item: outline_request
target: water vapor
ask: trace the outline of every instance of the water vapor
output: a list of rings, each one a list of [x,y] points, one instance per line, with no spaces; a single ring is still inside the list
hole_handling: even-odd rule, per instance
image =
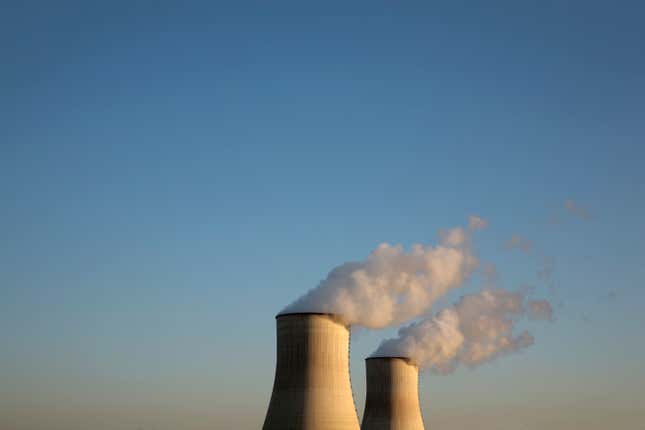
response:
[[[488,221],[482,218],[475,215],[471,215],[469,218],[469,229],[473,231],[477,230],[481,230],[487,228],[488,226]]]
[[[549,320],[549,321],[553,319],[553,309],[550,302],[546,300],[530,300],[527,304],[527,309],[529,318],[533,320]]]
[[[445,374],[453,372],[460,365],[473,367],[496,358],[528,347],[533,344],[535,338],[527,331],[516,332],[516,326],[519,320],[528,315],[534,319],[550,319],[552,315],[550,303],[543,301],[530,301],[526,304],[526,296],[521,292],[512,292],[501,289],[485,289],[477,293],[464,296],[455,304],[438,312],[435,316],[421,320],[399,330],[397,338],[385,340],[372,356],[401,356],[408,357],[422,368]]]
[[[479,262],[473,251],[471,237],[473,232],[486,227],[487,222],[478,216],[470,216],[468,227],[458,227],[440,231],[438,245],[415,244],[408,251],[401,245],[381,244],[362,261],[345,263],[333,269],[319,285],[285,308],[281,313],[300,312],[322,312],[337,314],[346,324],[355,324],[371,328],[380,328],[405,322],[426,312],[436,300],[452,290],[461,287],[478,266]]]
[[[504,248],[507,250],[512,250],[517,249],[530,256],[537,259],[538,267],[536,274],[538,279],[544,282],[551,291],[551,292],[555,292],[555,286],[554,275],[556,268],[556,261],[554,257],[547,255],[543,255],[539,250],[534,248],[532,241],[525,237],[519,234],[513,234],[508,240],[504,242]]]
[[[524,237],[518,234],[513,234],[510,239],[506,241],[504,245],[506,249],[510,250],[514,249],[518,249],[525,253],[530,253],[533,246],[531,241]]]

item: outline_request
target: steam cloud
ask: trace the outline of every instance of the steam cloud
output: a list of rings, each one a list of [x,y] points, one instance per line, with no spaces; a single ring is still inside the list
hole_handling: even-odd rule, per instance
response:
[[[479,230],[484,229],[489,226],[488,225],[488,221],[477,216],[473,215],[472,214],[469,218],[469,226],[470,230]]]
[[[454,305],[441,311],[433,317],[422,320],[400,329],[397,338],[385,340],[373,354],[375,356],[401,356],[409,358],[423,368],[427,368],[439,373],[451,373],[461,364],[472,367],[506,354],[523,349],[533,344],[534,340],[531,334],[526,331],[515,334],[514,330],[518,321],[527,314],[533,319],[550,319],[552,315],[551,305],[545,301],[530,301],[525,305],[525,295],[520,292],[511,292],[500,289],[484,289],[478,293],[464,296]]]
[[[315,287],[280,312],[320,312],[337,314],[346,324],[354,324],[372,328],[381,328],[403,323],[425,314],[438,299],[454,289],[461,287],[481,264],[472,248],[472,233],[488,227],[488,221],[476,216],[469,216],[467,227],[458,227],[439,231],[439,243],[435,246],[415,243],[408,251],[401,245],[380,244],[364,261],[348,262],[336,267]],[[523,349],[533,344],[533,336],[527,331],[516,332],[517,323],[524,318],[535,320],[553,320],[552,304],[545,300],[528,300],[529,289],[513,292],[496,287],[497,273],[494,264],[483,263],[481,272],[484,283],[481,292],[464,296],[456,303],[428,317],[400,329],[397,338],[384,340],[373,355],[408,357],[420,366],[441,373],[451,373],[460,365],[473,367],[497,357]],[[532,244],[528,239],[516,234],[505,244],[507,249],[518,249],[532,255]],[[549,257],[545,257],[537,277],[549,282],[555,269],[555,261]]]
[[[379,328],[402,323],[419,316],[429,309],[436,300],[450,291],[461,286],[477,267],[479,262],[472,249],[471,238],[472,232],[487,227],[487,222],[478,216],[470,216],[468,226],[439,231],[439,244],[435,246],[416,244],[406,251],[402,245],[381,244],[363,261],[345,263],[333,269],[319,285],[285,308],[281,313],[300,312],[323,312],[336,314],[348,324],[356,324],[371,328]]]
[[[504,248],[508,250],[519,249],[525,254],[529,255],[533,254],[534,257],[538,259],[539,267],[536,274],[537,274],[538,279],[544,281],[553,294],[555,292],[555,283],[553,275],[554,275],[556,268],[556,262],[554,257],[547,255],[540,255],[538,251],[534,251],[533,242],[525,237],[518,234],[513,234],[504,244]]]
[[[516,248],[520,249],[523,253],[530,253],[532,246],[532,242],[526,238],[518,234],[513,234],[509,240],[505,242],[505,248],[510,250]]]
[[[529,318],[535,320],[553,320],[553,310],[551,305],[549,301],[543,300],[532,300],[527,303],[527,307]]]

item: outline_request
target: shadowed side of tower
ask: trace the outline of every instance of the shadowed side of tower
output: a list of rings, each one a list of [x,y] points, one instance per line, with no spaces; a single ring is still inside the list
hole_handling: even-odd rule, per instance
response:
[[[360,430],[351,387],[349,372],[349,345],[350,333],[349,328],[333,315],[312,313],[279,314],[277,318],[277,355],[276,370],[272,394],[264,424],[263,430]]]
[[[366,430],[424,430],[424,426],[419,403],[418,390],[418,367],[412,363],[409,359],[400,357],[371,357],[366,360],[367,390],[364,414],[361,429]]]

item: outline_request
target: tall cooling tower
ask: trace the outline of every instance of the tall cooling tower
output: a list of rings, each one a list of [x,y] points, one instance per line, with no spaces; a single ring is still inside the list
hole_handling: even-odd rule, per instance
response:
[[[364,414],[361,429],[366,430],[425,430],[419,404],[418,389],[418,367],[412,363],[409,359],[400,357],[371,357],[366,360],[367,390]]]
[[[350,383],[349,366],[349,347],[350,333],[349,328],[333,315],[317,313],[293,313],[277,315],[277,362],[273,390],[264,424],[262,430],[359,430],[359,424]]]

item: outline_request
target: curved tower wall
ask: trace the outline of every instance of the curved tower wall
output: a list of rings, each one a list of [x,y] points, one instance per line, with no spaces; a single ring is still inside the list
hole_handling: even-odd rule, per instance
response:
[[[418,367],[406,358],[392,357],[371,357],[366,360],[367,390],[364,414],[361,429],[366,430],[424,430],[424,426],[419,403],[418,390]]]
[[[298,313],[277,315],[277,362],[273,390],[264,424],[262,430],[359,430],[359,424],[352,393],[349,372],[349,347],[350,329],[331,314]]]

